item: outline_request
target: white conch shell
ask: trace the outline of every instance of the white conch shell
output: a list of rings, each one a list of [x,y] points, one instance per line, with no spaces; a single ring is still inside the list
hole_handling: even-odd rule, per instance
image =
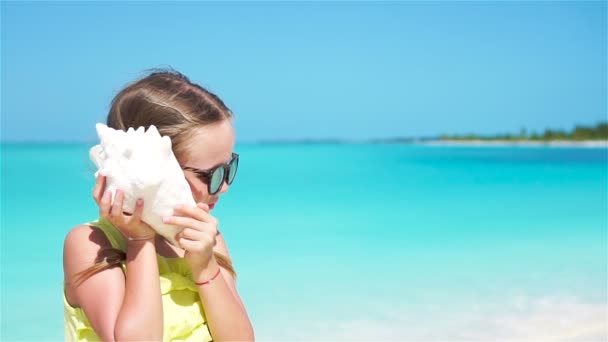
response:
[[[113,199],[117,188],[124,192],[123,211],[133,213],[137,199],[142,198],[144,202],[142,220],[152,227],[155,231],[174,245],[180,247],[175,240],[175,236],[182,228],[162,223],[162,217],[173,214],[173,210],[178,204],[195,205],[189,186],[171,148],[171,140],[168,136],[161,137],[156,127],[152,125],[145,132],[144,127],[140,127],[136,130],[129,128],[126,132],[110,128],[103,124],[97,123],[96,128],[101,142],[90,149],[90,157],[99,169],[94,175],[100,174],[106,177],[106,190],[111,191]]]

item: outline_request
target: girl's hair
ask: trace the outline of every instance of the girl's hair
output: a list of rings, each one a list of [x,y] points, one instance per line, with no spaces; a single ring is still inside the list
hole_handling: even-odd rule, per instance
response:
[[[173,151],[178,161],[182,162],[186,156],[187,142],[201,126],[214,124],[233,117],[232,111],[216,95],[197,84],[193,83],[184,75],[174,70],[154,70],[147,76],[132,83],[119,92],[113,99],[107,118],[107,125],[112,128],[125,131],[130,127],[136,129],[142,126],[147,130],[150,125],[154,125],[162,136],[170,136]],[[93,275],[123,262],[126,256],[124,252],[114,248],[101,250],[94,265],[78,274],[76,280],[77,286]],[[217,252],[213,252],[219,264],[233,275],[236,276],[231,260],[226,256]]]

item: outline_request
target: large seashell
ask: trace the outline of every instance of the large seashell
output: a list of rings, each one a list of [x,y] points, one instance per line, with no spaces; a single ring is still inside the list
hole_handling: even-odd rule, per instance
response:
[[[173,214],[173,210],[178,204],[195,205],[189,186],[171,148],[171,140],[168,136],[161,137],[156,127],[151,125],[146,132],[143,126],[136,130],[129,128],[126,132],[110,128],[103,124],[97,123],[96,128],[101,142],[90,149],[90,157],[98,168],[96,176],[100,174],[106,177],[106,190],[111,191],[113,199],[117,188],[124,192],[123,211],[130,213],[134,211],[136,200],[141,197],[144,201],[144,207],[142,215],[142,220],[152,227],[155,231],[174,245],[180,247],[175,240],[175,236],[182,228],[162,223],[162,217]]]

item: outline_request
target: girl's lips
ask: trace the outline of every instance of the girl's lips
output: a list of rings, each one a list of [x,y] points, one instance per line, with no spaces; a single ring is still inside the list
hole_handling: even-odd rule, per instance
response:
[[[210,210],[211,210],[215,207],[215,203],[210,204],[208,205]]]

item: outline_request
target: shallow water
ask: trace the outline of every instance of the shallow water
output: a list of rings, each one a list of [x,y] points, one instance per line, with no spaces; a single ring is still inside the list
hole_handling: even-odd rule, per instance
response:
[[[608,149],[528,147],[456,147],[397,145],[318,145],[238,145],[241,161],[237,180],[212,213],[218,217],[239,275],[238,285],[259,339],[472,339],[569,337],[605,338],[607,301]],[[97,217],[90,191],[94,182],[85,144],[46,145],[2,144],[1,192],[2,340],[63,340],[62,283],[62,242],[70,227]]]

